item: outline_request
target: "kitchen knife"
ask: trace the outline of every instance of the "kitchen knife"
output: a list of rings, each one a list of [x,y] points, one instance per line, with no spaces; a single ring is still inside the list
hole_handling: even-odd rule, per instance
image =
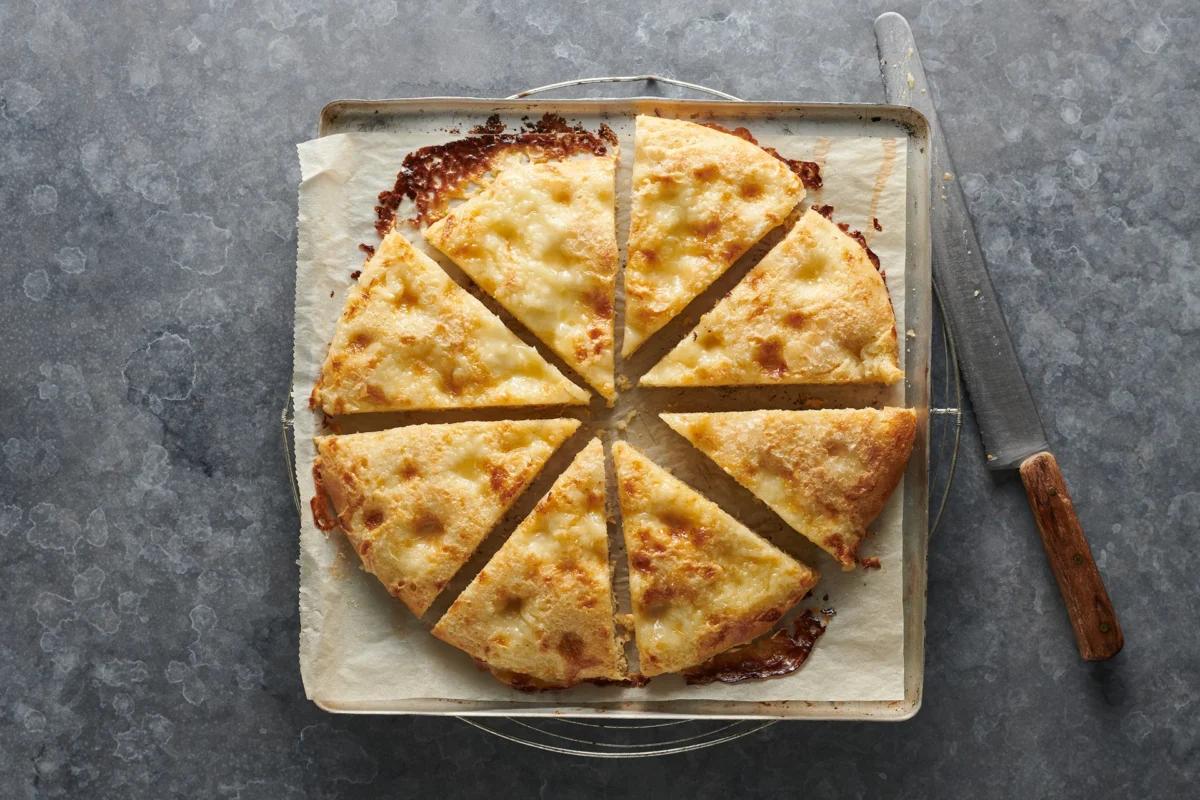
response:
[[[986,268],[936,112],[923,67],[908,21],[891,11],[876,18],[874,28],[888,103],[911,106],[924,115],[930,126],[930,159],[933,181],[931,228],[934,261],[933,276],[958,353],[990,470],[1018,469],[1048,558],[1068,612],[1081,656],[1088,661],[1106,660],[1117,654],[1124,644],[1122,631],[1054,456],[1049,451],[1042,425],[1019,365],[999,303]]]

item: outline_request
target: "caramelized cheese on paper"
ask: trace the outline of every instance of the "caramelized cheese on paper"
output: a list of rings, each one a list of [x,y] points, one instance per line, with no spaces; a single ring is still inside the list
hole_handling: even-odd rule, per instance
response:
[[[807,660],[816,642],[825,631],[825,627],[811,611],[805,610],[795,621],[790,630],[784,627],[767,636],[717,655],[702,664],[684,671],[685,680],[690,685],[704,685],[714,682],[731,684],[751,680],[782,676],[798,670]]]
[[[444,216],[455,202],[465,199],[480,188],[485,187],[505,168],[519,163],[557,161],[584,155],[605,156],[615,153],[618,143],[615,133],[605,124],[594,133],[578,125],[571,126],[560,116],[548,113],[538,120],[526,123],[524,130],[510,132],[497,114],[464,138],[416,149],[404,158],[392,188],[379,194],[375,227],[381,238],[401,222],[415,226],[431,224]]]

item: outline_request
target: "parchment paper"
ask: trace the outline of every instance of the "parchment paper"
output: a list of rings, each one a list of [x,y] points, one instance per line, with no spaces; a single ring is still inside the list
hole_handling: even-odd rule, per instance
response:
[[[401,711],[414,699],[535,703],[547,707],[630,700],[702,699],[755,701],[900,700],[904,697],[901,487],[896,490],[861,552],[882,562],[881,570],[845,572],[656,418],[657,411],[797,407],[813,398],[828,405],[904,404],[902,385],[881,389],[805,389],[628,390],[610,410],[597,398],[589,408],[563,410],[585,421],[580,432],[564,445],[422,621],[415,618],[364,571],[338,531],[324,533],[315,526],[308,503],[312,495],[313,436],[320,432],[320,416],[309,411],[307,401],[355,270],[364,262],[358,243],[376,243],[373,209],[378,191],[390,188],[403,156],[413,148],[454,138],[453,133],[423,132],[337,134],[300,144],[299,237],[296,296],[294,378],[296,475],[301,495],[301,669],[307,695],[328,710]],[[807,663],[791,676],[731,685],[687,686],[678,676],[659,678],[640,689],[584,686],[560,692],[522,693],[501,685],[466,656],[429,635],[428,628],[539,499],[572,456],[596,434],[626,439],[749,526],[820,571],[823,577],[804,607],[835,609],[836,613]],[[820,162],[824,188],[808,194],[803,205],[833,204],[835,219],[863,232],[882,262],[896,314],[903,358],[905,329],[905,216],[906,142],[903,136],[824,137],[792,135],[785,126],[764,124],[751,130],[763,144],[774,146],[787,157]],[[634,382],[780,237],[778,231],[751,252],[621,370]],[[525,417],[529,412],[501,410],[452,414],[370,415],[360,419],[342,418],[342,430],[375,429],[401,423]],[[627,230],[629,170],[632,158],[632,118],[608,120],[621,138],[622,157],[618,180],[618,238],[623,247]],[[610,526],[618,604],[627,610],[626,570],[619,528]],[[489,299],[481,298],[567,375],[574,374]],[[457,281],[469,285],[463,274],[438,257]],[[436,256],[413,232],[414,243]]]

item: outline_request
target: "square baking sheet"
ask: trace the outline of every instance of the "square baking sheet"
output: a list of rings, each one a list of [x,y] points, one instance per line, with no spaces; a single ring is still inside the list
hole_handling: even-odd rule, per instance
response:
[[[316,531],[306,502],[302,503],[301,606],[301,663],[307,692],[321,707],[337,712],[670,717],[785,717],[904,719],[919,709],[922,686],[926,569],[930,304],[927,129],[921,116],[906,107],[690,101],[660,99],[510,101],[438,98],[394,101],[340,101],[325,107],[318,146],[301,148],[302,170],[310,196],[302,188],[300,249],[297,285],[294,460],[301,500],[311,497],[312,436],[319,421],[307,408],[307,398],[354,271],[362,264],[354,244],[373,241],[371,208],[347,207],[336,187],[369,179],[375,191],[387,189],[406,151],[455,138],[495,113],[512,127],[550,112],[593,129],[605,121],[622,137],[622,167],[618,179],[618,203],[627,198],[634,114],[648,113],[749,128],[759,140],[791,157],[824,162],[826,186],[803,201],[834,204],[834,219],[863,229],[881,253],[896,308],[906,379],[903,386],[880,389],[783,389],[637,390],[611,410],[597,399],[590,408],[562,410],[585,420],[583,430],[563,447],[422,622],[415,619],[357,567],[357,559],[340,538]],[[732,686],[686,687],[679,678],[657,679],[642,690],[588,687],[530,695],[509,690],[474,668],[469,659],[429,636],[426,630],[543,493],[568,461],[597,431],[618,433],[756,530],[822,571],[823,577],[808,605],[831,605],[839,611],[806,667],[787,677]],[[865,554],[883,556],[884,570],[839,574],[834,565],[657,420],[656,411],[798,406],[813,399],[829,405],[903,404],[918,410],[918,436],[906,477],[864,547]],[[619,371],[635,378],[656,361],[779,237],[764,240]],[[340,419],[342,431],[422,422],[531,416],[525,411],[489,410],[457,413],[415,413]],[[336,218],[341,236],[329,236],[314,219],[313,195],[322,195],[321,220]],[[526,340],[549,353],[489,298],[480,297]],[[624,554],[617,549],[617,597],[623,599]],[[870,230],[865,197],[883,223],[883,233]],[[618,212],[618,240],[624,247],[628,208]],[[856,170],[856,161],[879,159],[869,170]],[[872,668],[855,671],[854,652]],[[850,208],[865,219],[846,218]],[[846,691],[829,689],[837,679]]]

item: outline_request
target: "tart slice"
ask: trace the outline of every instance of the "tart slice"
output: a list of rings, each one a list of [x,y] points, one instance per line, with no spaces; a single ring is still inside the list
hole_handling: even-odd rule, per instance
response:
[[[576,419],[551,419],[416,425],[375,432],[316,437],[317,456],[313,470],[317,493],[312,505],[317,524],[325,530],[339,525],[361,558],[364,567],[419,617],[465,562],[559,446],[580,426]],[[331,502],[335,518],[328,517],[326,499]]]
[[[785,163],[757,145],[738,136],[695,123],[641,115],[636,120],[630,233],[625,274],[626,318],[622,355],[628,356],[686,306],[770,230],[780,224],[806,193],[802,181]]]
[[[904,377],[899,367],[896,322],[887,287],[864,247],[824,216],[810,208],[785,237],[714,308],[702,317],[697,327],[640,380],[648,386],[719,386],[741,384],[808,384],[893,383]]]
[[[661,414],[663,420],[783,518],[788,524],[834,557],[846,570],[855,567],[859,545],[869,524],[878,516],[905,471],[915,436],[916,418],[912,409],[889,408]]]
[[[432,629],[433,635],[460,649],[488,667],[499,680],[519,688],[564,688],[589,679],[619,680],[625,677],[625,656],[616,635],[606,526],[604,456],[600,440],[594,438],[557,480],[545,496]]]
[[[384,238],[349,294],[309,404],[331,415],[400,410],[587,403],[589,393],[572,383],[530,347],[519,340],[496,316],[455,282],[432,259],[415,249],[402,234],[394,230]]]
[[[805,566],[740,524],[714,504],[655,464],[625,442],[617,442],[613,448],[625,542],[628,556],[635,631],[642,674],[649,676],[690,668],[733,646],[750,641],[768,629],[803,598],[818,580],[817,572]]]
[[[615,234],[615,147],[608,155],[537,163],[531,161],[506,167],[493,182],[426,229],[423,236],[447,256],[609,400],[614,399],[613,314],[618,252]]]

